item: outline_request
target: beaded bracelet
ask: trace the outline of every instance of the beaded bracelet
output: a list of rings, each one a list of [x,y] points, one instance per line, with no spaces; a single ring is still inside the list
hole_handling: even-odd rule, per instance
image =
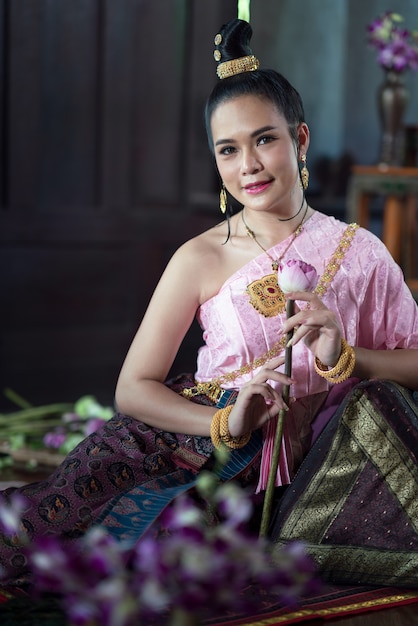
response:
[[[222,443],[220,437],[220,422],[222,414],[223,409],[216,411],[213,417],[211,423],[210,430],[210,434],[212,442],[215,448],[222,448]]]
[[[234,437],[230,434],[229,430],[228,421],[229,415],[232,409],[233,405],[224,408],[221,416],[220,425],[220,435],[221,441],[231,449],[238,449],[243,447],[247,444],[251,437],[251,433],[247,433],[243,435]]]
[[[212,418],[210,433],[214,447],[219,448],[224,444],[231,449],[237,449],[245,446],[251,438],[251,433],[235,437],[231,436],[228,426],[228,419],[234,405],[230,405],[217,411]]]
[[[334,384],[340,383],[346,380],[351,376],[355,366],[355,356],[354,347],[350,346],[342,337],[341,342],[341,351],[339,359],[336,365],[331,370],[325,365],[315,356],[314,363],[315,371],[322,377]]]

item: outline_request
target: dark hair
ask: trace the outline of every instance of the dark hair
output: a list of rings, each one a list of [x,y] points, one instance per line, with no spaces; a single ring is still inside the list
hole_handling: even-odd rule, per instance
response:
[[[271,101],[285,118],[288,124],[290,134],[297,145],[297,128],[299,124],[305,121],[304,111],[301,97],[297,91],[281,73],[271,69],[259,69],[251,71],[246,71],[218,81],[208,99],[205,108],[205,126],[210,147],[213,153],[213,143],[210,125],[212,114],[219,105],[231,99],[244,95],[255,95]],[[220,57],[219,63],[254,54],[249,45],[252,34],[252,29],[249,23],[243,20],[235,19],[222,26],[220,30],[221,40],[216,46],[216,54]]]

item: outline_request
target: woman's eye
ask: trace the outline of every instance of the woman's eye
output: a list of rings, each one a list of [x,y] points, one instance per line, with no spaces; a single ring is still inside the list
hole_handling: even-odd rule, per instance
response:
[[[234,150],[236,149],[231,146],[226,146],[222,148],[219,153],[222,155],[226,155],[226,156],[231,154],[236,151]]]
[[[258,145],[263,145],[270,142],[274,140],[275,139],[271,136],[262,136],[257,140]]]

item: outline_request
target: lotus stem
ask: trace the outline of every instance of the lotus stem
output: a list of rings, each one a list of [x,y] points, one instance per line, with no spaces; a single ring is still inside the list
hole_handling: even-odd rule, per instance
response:
[[[262,516],[260,527],[260,537],[266,537],[269,529],[275,489],[276,477],[279,464],[285,418],[287,411],[286,409],[280,409],[278,416],[272,456],[263,507]],[[288,345],[293,336],[293,328],[287,334],[286,338],[285,359],[285,374],[290,377],[292,372],[292,346]],[[294,301],[289,299],[286,304],[286,312],[287,318],[291,317],[294,313]],[[290,389],[289,385],[283,385],[282,395],[284,402],[288,405]]]
[[[12,402],[21,408],[30,408],[32,405],[25,399],[12,389],[6,388],[4,391],[4,395]]]
[[[11,419],[16,420],[22,420],[31,419],[38,417],[46,416],[57,414],[61,414],[72,411],[75,405],[68,403],[58,403],[56,404],[48,405],[23,409],[13,412],[0,414],[0,422],[9,422]]]

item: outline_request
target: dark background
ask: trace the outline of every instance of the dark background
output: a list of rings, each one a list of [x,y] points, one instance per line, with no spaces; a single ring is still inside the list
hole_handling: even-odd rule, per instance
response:
[[[0,0],[0,409],[11,407],[1,391],[9,387],[34,404],[75,400],[83,394],[93,394],[103,403],[111,403],[119,369],[160,274],[174,250],[185,240],[219,221],[218,182],[203,125],[203,106],[214,81],[213,38],[221,24],[236,16],[236,0]],[[277,46],[290,39],[291,54],[281,52],[281,69],[295,82],[307,104],[308,122],[326,130],[311,143],[311,202],[318,208],[344,218],[347,176],[351,162],[369,163],[377,152],[378,125],[374,106],[375,88],[381,75],[364,43],[364,24],[388,7],[382,1],[340,0],[313,0],[303,3],[275,0],[253,0],[251,18],[255,31],[254,50],[273,65]],[[194,326],[173,369],[193,370],[201,333]],[[392,2],[415,18],[418,28],[418,8],[410,2]],[[417,123],[416,76],[411,84],[413,107],[408,121]],[[353,94],[351,87],[357,76],[364,89]],[[351,54],[353,40],[363,42],[355,58]],[[188,282],[205,267],[191,267]],[[327,89],[314,76],[324,76]],[[328,52],[334,48],[339,64]],[[366,141],[369,152],[361,149]]]

